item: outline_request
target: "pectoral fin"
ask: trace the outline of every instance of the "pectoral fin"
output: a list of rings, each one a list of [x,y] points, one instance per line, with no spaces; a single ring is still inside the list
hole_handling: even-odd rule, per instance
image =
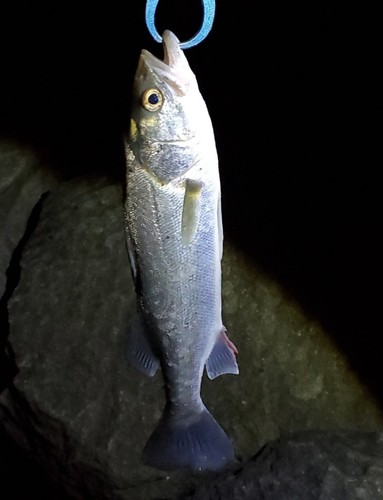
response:
[[[186,181],[182,217],[182,243],[186,245],[190,244],[193,240],[196,234],[200,216],[202,183],[198,181],[187,179]]]
[[[238,374],[239,372],[238,366],[236,360],[236,355],[238,351],[233,343],[228,337],[224,328],[223,328],[217,338],[211,353],[206,363],[206,371],[209,378],[213,379],[223,374]]]
[[[222,259],[223,253],[223,231],[222,214],[221,201],[221,197],[219,197],[217,207],[217,219],[218,235],[219,243],[220,255],[220,259]]]
[[[125,238],[126,244],[126,246],[130,264],[133,278],[133,279],[136,284],[137,278],[137,269],[133,247],[130,234],[129,228],[126,228],[125,232],[126,240]]]

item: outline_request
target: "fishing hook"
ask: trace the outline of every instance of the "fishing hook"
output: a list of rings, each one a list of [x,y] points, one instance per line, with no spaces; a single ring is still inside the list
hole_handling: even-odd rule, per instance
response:
[[[205,39],[212,27],[215,13],[215,0],[202,0],[203,10],[203,20],[199,32],[190,39],[185,42],[180,43],[180,48],[185,49],[195,46]],[[147,27],[154,40],[160,43],[162,42],[162,38],[159,34],[155,26],[155,13],[159,0],[147,0],[145,14],[145,19]]]

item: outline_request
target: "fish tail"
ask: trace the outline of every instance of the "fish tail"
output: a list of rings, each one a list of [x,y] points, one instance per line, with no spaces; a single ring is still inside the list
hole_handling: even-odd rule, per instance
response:
[[[143,460],[146,465],[163,470],[185,469],[200,470],[220,470],[234,461],[234,450],[229,438],[204,405],[202,410],[192,412],[182,418],[175,416],[172,408],[167,405],[159,423],[146,445],[143,454]]]

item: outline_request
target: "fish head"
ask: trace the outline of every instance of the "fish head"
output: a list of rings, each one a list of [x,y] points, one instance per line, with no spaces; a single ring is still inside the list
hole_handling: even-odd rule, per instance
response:
[[[177,37],[170,31],[166,30],[163,34],[164,60],[160,60],[144,48],[141,53],[134,81],[129,144],[132,151],[142,166],[152,172],[161,182],[166,183],[182,175],[198,162],[201,150],[200,143],[213,133],[210,118],[204,101],[199,91],[197,81],[180,46]]]

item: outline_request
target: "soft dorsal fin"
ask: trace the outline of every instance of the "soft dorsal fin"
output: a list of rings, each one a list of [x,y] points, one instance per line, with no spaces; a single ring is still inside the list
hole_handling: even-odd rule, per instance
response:
[[[150,377],[153,377],[160,365],[159,360],[152,347],[150,340],[150,336],[140,308],[138,307],[137,313],[133,318],[128,329],[125,344],[125,354],[127,359],[133,367],[142,373]]]

